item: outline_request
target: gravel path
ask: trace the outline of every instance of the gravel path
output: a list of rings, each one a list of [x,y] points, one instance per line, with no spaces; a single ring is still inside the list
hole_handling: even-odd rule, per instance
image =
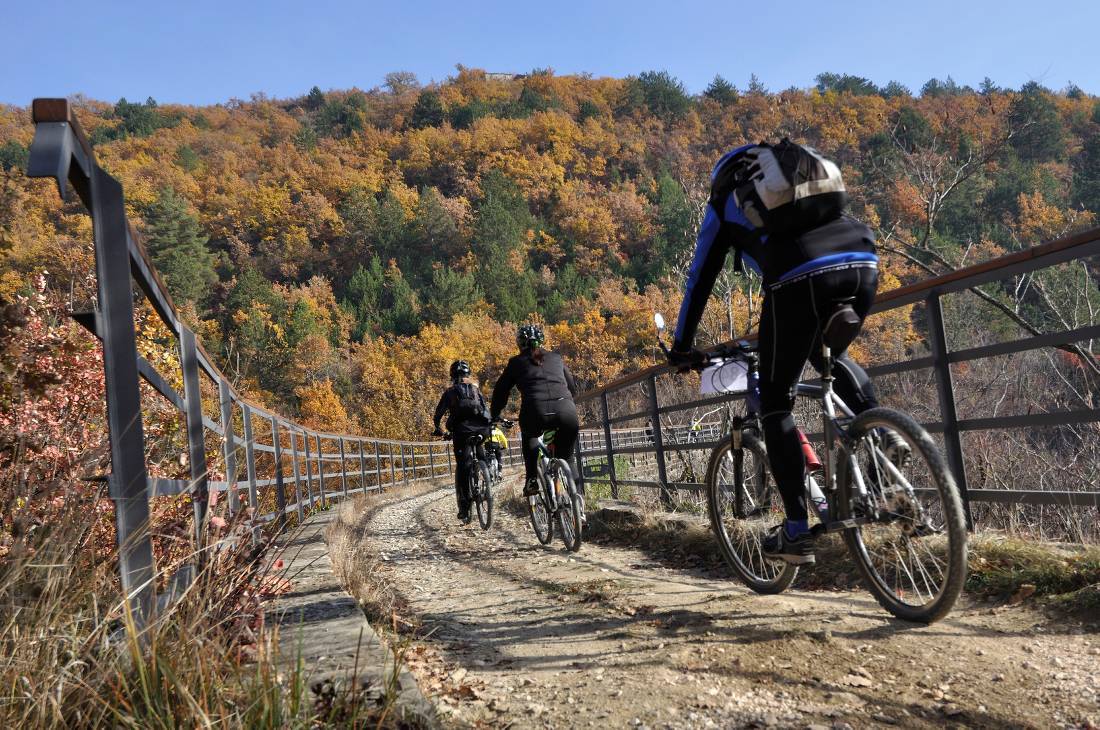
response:
[[[716,727],[1094,727],[1100,720],[1100,635],[1091,627],[1056,625],[1037,612],[1018,607],[969,606],[930,628],[893,621],[865,592],[790,592],[778,597],[757,596],[721,573],[665,563],[637,549],[587,543],[577,555],[563,552],[560,541],[540,547],[526,521],[498,510],[492,531],[456,524],[452,489],[443,489],[394,501],[364,513],[361,535],[381,563],[377,578],[392,585],[422,627],[406,653],[406,661],[452,725],[482,727],[616,727],[685,728]]]

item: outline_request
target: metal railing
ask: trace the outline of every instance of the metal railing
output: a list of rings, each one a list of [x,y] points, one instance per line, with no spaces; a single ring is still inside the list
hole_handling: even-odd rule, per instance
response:
[[[72,316],[102,341],[111,469],[106,477],[115,510],[121,582],[139,628],[194,577],[194,565],[178,572],[158,605],[155,588],[156,572],[150,530],[150,499],[186,494],[192,499],[197,563],[209,546],[208,510],[212,494],[226,493],[229,514],[237,515],[254,542],[260,542],[264,528],[283,531],[290,520],[302,521],[310,510],[356,494],[453,474],[452,448],[448,443],[400,441],[314,431],[240,396],[183,322],[124,210],[122,186],[97,164],[93,150],[66,99],[36,99],[31,108],[36,129],[28,160],[29,177],[55,177],[61,197],[67,201],[70,182],[92,217],[98,292],[96,309]],[[187,443],[188,478],[151,477],[147,464],[140,377],[182,417]],[[165,374],[137,352],[135,283],[156,317],[176,341],[179,371]],[[216,408],[213,417],[204,413],[203,380],[210,393],[205,405]],[[211,479],[212,462],[220,462],[225,479]],[[520,462],[514,446],[508,451],[508,464]],[[182,383],[182,394],[170,383]]]
[[[1100,422],[1100,408],[1085,408],[972,418],[959,418],[952,366],[965,367],[972,362],[1045,348],[1064,346],[1100,337],[1100,323],[1050,332],[1044,332],[1002,342],[953,350],[949,348],[942,303],[946,296],[974,290],[980,286],[1100,255],[1100,227],[880,294],[871,311],[872,315],[924,303],[928,353],[906,360],[866,368],[872,378],[930,369],[934,375],[940,419],[923,423],[930,432],[941,435],[945,452],[962,494],[969,520],[972,502],[987,502],[1100,508],[1100,492],[1094,488],[1081,490],[970,488],[962,434],[989,430],[1036,429]],[[579,455],[583,471],[594,460],[601,467],[587,481],[609,483],[617,496],[619,485],[659,489],[665,498],[674,490],[700,490],[701,481],[669,480],[668,456],[688,450],[711,450],[721,442],[720,436],[705,442],[684,443],[668,436],[670,415],[744,400],[744,392],[697,398],[674,386],[664,388],[673,394],[668,403],[659,398],[659,379],[675,375],[667,365],[653,365],[578,396],[578,405],[587,404],[588,418]],[[622,479],[616,473],[615,456],[650,454],[656,463],[656,478]],[[624,444],[616,429],[647,420],[645,432],[653,437]],[[619,397],[623,413],[613,412],[609,398]],[[636,435],[640,429],[626,429]]]

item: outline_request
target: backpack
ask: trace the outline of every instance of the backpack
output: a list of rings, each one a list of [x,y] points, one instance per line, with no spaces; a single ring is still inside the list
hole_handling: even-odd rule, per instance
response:
[[[815,150],[784,138],[775,145],[761,143],[732,158],[716,176],[711,196],[732,192],[740,209],[761,235],[796,234],[806,232],[840,216],[848,202],[848,196],[838,167]]]
[[[452,419],[457,423],[470,423],[476,425],[488,425],[490,420],[488,409],[484,399],[480,392],[472,383],[459,383],[452,387],[452,398],[450,410]]]

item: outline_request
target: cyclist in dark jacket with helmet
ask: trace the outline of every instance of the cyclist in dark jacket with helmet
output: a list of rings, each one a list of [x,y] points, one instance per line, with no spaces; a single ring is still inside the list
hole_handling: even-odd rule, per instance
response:
[[[546,430],[555,429],[555,455],[572,463],[571,459],[579,430],[579,423],[573,397],[577,391],[575,380],[559,354],[544,349],[545,339],[542,327],[528,323],[519,328],[516,341],[521,353],[510,359],[494,388],[491,403],[491,417],[495,421],[507,405],[513,387],[518,388],[521,395],[519,421],[526,476],[524,494],[528,496],[538,494],[537,474],[538,440]]]
[[[451,432],[456,462],[455,483],[458,506],[458,519],[468,523],[470,506],[467,487],[470,471],[473,465],[467,457],[466,443],[475,436],[480,436],[487,440],[490,436],[490,423],[485,398],[471,378],[471,368],[467,361],[459,360],[450,365],[451,386],[443,392],[434,414],[435,436],[443,436],[440,424],[442,417],[447,414],[446,428]],[[479,443],[476,448],[478,458],[484,459],[483,446]]]

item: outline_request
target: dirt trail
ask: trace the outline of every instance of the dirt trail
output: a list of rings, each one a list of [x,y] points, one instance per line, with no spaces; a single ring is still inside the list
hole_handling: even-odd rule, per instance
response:
[[[457,524],[450,488],[386,504],[365,514],[362,534],[382,561],[381,574],[392,583],[429,636],[417,638],[406,657],[426,694],[437,699],[450,724],[492,727],[635,727],[668,728],[731,727],[1089,727],[1100,720],[1100,635],[1076,627],[1053,624],[1036,612],[1020,608],[966,606],[941,623],[926,628],[892,620],[865,592],[792,592],[776,597],[757,596],[719,572],[668,565],[637,549],[587,543],[577,555],[564,552],[558,539],[548,547],[539,546],[527,522],[499,510],[492,531]]]

